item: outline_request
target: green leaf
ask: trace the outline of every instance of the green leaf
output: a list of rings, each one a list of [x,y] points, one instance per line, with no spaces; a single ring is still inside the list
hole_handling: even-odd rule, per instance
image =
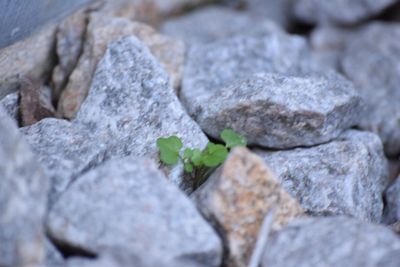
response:
[[[183,157],[186,159],[190,159],[191,158],[193,154],[193,150],[189,148],[186,148],[184,151]]]
[[[221,134],[220,136],[225,143],[227,148],[232,148],[238,146],[246,146],[247,144],[246,138],[242,136],[234,131],[230,129],[224,129]]]
[[[193,171],[193,165],[190,163],[185,163],[184,166],[185,172],[189,173]]]
[[[181,139],[176,136],[169,136],[171,137],[163,138],[158,138],[157,141],[157,146],[160,152],[160,157],[161,161],[165,164],[170,165],[176,164],[179,160],[179,152],[183,145]]]
[[[190,159],[194,166],[198,167],[202,165],[203,164],[202,159],[202,151],[199,149],[194,149],[193,148],[191,157]]]
[[[223,163],[226,158],[228,154],[228,151],[226,147],[222,145],[218,144],[209,143],[204,151],[203,150],[202,157],[202,161],[206,167],[215,167]]]

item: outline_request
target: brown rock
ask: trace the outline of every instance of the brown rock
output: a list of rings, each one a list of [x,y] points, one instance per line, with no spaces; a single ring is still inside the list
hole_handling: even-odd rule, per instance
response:
[[[41,85],[40,81],[32,78],[21,78],[20,95],[20,104],[21,118],[22,126],[28,126],[33,124],[45,118],[50,117],[54,117],[55,113],[51,103],[51,93],[50,89]]]
[[[53,52],[55,29],[56,28],[55,24],[51,24],[32,36],[0,50],[0,98],[18,89],[20,77],[29,76],[36,79],[46,79],[50,73],[52,67],[54,63]]]
[[[198,190],[194,192],[193,197],[205,217],[209,219],[222,235],[228,249],[228,266],[241,267],[247,266],[261,225],[266,213],[273,208],[276,208],[276,213],[273,225],[273,230],[278,230],[292,219],[303,214],[302,208],[288,193],[284,191],[275,177],[259,157],[245,148],[236,148],[231,152],[226,161]]]
[[[90,20],[86,35],[86,40],[83,53],[80,58],[77,66],[69,78],[69,81],[61,96],[58,106],[58,111],[60,116],[70,119],[74,117],[87,95],[95,69],[106,49],[109,42],[125,36],[134,35],[146,44],[154,55],[164,66],[170,76],[175,88],[179,88],[184,58],[184,43],[159,34],[152,28],[139,22],[133,22],[127,19],[123,18],[108,17],[101,13],[94,13],[90,15]]]

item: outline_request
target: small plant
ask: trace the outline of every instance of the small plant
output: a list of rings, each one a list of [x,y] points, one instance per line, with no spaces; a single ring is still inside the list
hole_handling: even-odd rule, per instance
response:
[[[157,146],[159,150],[161,162],[167,165],[174,165],[182,162],[185,172],[190,174],[193,178],[194,182],[194,187],[196,188],[202,184],[216,168],[224,162],[230,149],[237,146],[246,146],[246,139],[242,136],[230,129],[224,129],[220,135],[221,139],[225,142],[225,145],[209,142],[203,150],[196,148],[187,148],[183,149],[183,144],[180,138],[176,136],[162,137],[157,139]]]

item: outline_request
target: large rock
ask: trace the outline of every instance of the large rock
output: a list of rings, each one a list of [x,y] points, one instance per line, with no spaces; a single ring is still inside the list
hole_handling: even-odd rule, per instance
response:
[[[399,176],[390,187],[386,190],[385,195],[386,204],[385,208],[384,217],[384,222],[388,224],[392,224],[397,222],[400,221],[400,181]]]
[[[262,267],[304,267],[315,266],[334,267],[338,266],[369,267],[398,266],[399,262],[400,248],[400,239],[386,227],[361,222],[357,220],[344,217],[330,217],[326,218],[310,218],[302,219],[292,223],[286,228],[270,237],[264,255],[262,263]]]
[[[174,135],[181,137],[185,146],[202,148],[206,145],[207,139],[198,126],[186,113],[173,91],[167,74],[150,52],[148,48],[135,37],[125,37],[112,43],[99,64],[88,96],[74,122],[81,125],[92,132],[99,132],[98,139],[108,143],[108,154],[114,157],[128,155],[145,156],[158,160],[158,151],[156,147],[156,140],[160,137]],[[174,167],[169,173],[169,178],[186,190],[191,188],[191,181],[183,181],[182,176],[182,167]]]
[[[18,129],[14,122],[10,119],[2,107],[0,107],[0,221],[0,266],[5,267],[13,267],[18,266],[25,267],[36,266],[42,263],[44,259],[45,243],[44,227],[43,227],[47,201],[48,185],[48,179],[44,174],[38,164],[23,137],[18,131]]]
[[[6,95],[17,90],[19,86],[20,77],[27,76],[37,79],[42,80],[46,79],[49,75],[54,62],[53,51],[55,30],[56,26],[52,23],[36,34],[27,39],[18,42],[6,48],[0,49],[0,99]]]
[[[277,208],[273,228],[278,229],[295,217],[301,215],[303,211],[298,203],[286,192],[281,187],[278,181],[259,157],[251,153],[245,148],[236,148],[230,154],[225,162],[192,196],[207,219],[211,221],[215,227],[222,236],[226,243],[228,254],[227,265],[233,267],[247,267],[256,242],[261,225],[266,214],[269,210]]]
[[[0,100],[0,105],[2,105],[7,114],[18,124],[19,120],[19,103],[20,99],[18,91],[13,93],[9,94]]]
[[[324,143],[337,137],[345,130],[358,123],[362,109],[362,102],[360,97],[354,89],[351,83],[337,75],[325,76],[310,76],[298,77],[267,73],[261,73],[236,82],[231,85],[211,93],[207,101],[197,102],[194,94],[190,94],[190,98],[185,98],[189,110],[202,129],[214,138],[218,138],[220,132],[229,127],[245,136],[249,143],[272,148],[291,148],[299,146],[309,146]]]
[[[395,156],[400,154],[400,129],[399,125],[400,117],[400,107],[398,104],[400,100],[400,43],[396,41],[400,38],[400,26],[396,24],[375,23],[365,27],[352,37],[347,45],[341,61],[341,68],[346,76],[353,81],[356,87],[367,103],[368,108],[368,112],[361,122],[361,127],[369,130],[378,133],[384,144],[386,153],[390,156]]]
[[[254,18],[249,14],[218,6],[208,6],[195,11],[183,16],[167,20],[161,27],[161,31],[166,34],[182,40],[189,44],[203,43],[207,43],[219,40],[245,32],[249,33],[266,32],[277,32],[282,30],[276,25],[269,21]]]
[[[138,253],[139,257],[150,257],[154,259],[177,261],[184,260],[209,266],[220,266],[222,254],[222,247],[220,239],[210,226],[206,223],[188,198],[166,179],[151,160],[132,157],[122,159],[112,160],[80,177],[77,181],[73,183],[52,208],[48,217],[48,224],[49,234],[59,243],[95,254],[101,254],[108,250],[117,249],[121,251],[125,250],[132,253],[145,251],[146,253]]]
[[[308,23],[315,24],[355,24],[382,12],[387,7],[399,1],[396,0],[350,0],[346,1],[340,0],[300,0],[295,4],[294,13],[302,20]]]
[[[42,164],[47,174],[51,179],[51,189],[49,203],[52,204],[59,194],[65,190],[74,179],[91,168],[103,162],[106,155],[107,145],[100,142],[95,133],[64,120],[49,118],[41,121],[29,127],[25,127],[21,129],[34,152],[38,161]]]
[[[256,151],[265,161],[277,175],[283,186],[292,196],[299,200],[303,208],[315,215],[348,215],[363,220],[375,222],[380,222],[383,208],[382,195],[388,181],[388,173],[387,162],[384,156],[381,142],[378,136],[372,133],[351,130],[346,132],[337,139],[329,143],[309,148],[299,148],[291,150],[274,152]]]
[[[59,101],[58,106],[60,116],[70,119],[75,117],[75,116],[88,93],[97,64],[103,56],[109,43],[121,37],[133,35],[137,37],[147,45],[155,56],[161,63],[171,77],[172,82],[177,90],[180,84],[182,68],[184,57],[184,46],[182,42],[160,35],[153,29],[146,25],[123,18],[116,18],[103,15],[105,14],[95,12],[90,15],[88,28],[86,33],[84,49],[82,54],[76,67],[72,73]]]

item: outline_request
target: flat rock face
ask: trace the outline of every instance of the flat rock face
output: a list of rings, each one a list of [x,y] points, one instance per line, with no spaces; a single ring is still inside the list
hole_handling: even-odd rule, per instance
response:
[[[385,195],[386,204],[385,208],[384,217],[384,222],[388,224],[392,224],[400,221],[400,180],[398,177],[391,186],[386,190]]]
[[[83,52],[76,67],[73,71],[58,103],[60,116],[70,119],[74,118],[84,100],[88,93],[97,64],[103,56],[109,43],[119,38],[126,36],[136,36],[149,47],[151,51],[160,62],[170,76],[176,90],[180,84],[185,51],[183,43],[159,34],[152,28],[146,25],[123,18],[117,18],[94,12],[89,16],[89,22],[86,34],[86,39]]]
[[[284,151],[272,152],[256,151],[265,161],[272,170],[278,177],[285,189],[300,202],[303,208],[313,214],[320,215],[348,215],[363,220],[375,222],[380,222],[383,208],[382,194],[388,182],[388,173],[387,162],[384,156],[381,141],[377,135],[370,133],[351,130],[346,132],[336,140],[329,143],[309,148],[300,148]]]
[[[399,1],[396,0],[351,0],[347,1],[337,0],[299,0],[295,5],[294,12],[297,16],[297,17],[305,22],[315,24],[354,24],[367,18],[378,14],[384,10],[387,7]]]
[[[366,267],[398,266],[400,249],[400,239],[391,231],[385,227],[361,222],[357,220],[344,217],[329,217],[327,218],[312,218],[297,220],[281,231],[276,233],[269,239],[262,263],[262,267],[307,267],[315,265],[330,267],[343,266]]]
[[[194,105],[195,98],[191,101],[187,101],[189,110],[202,129],[214,138],[218,138],[220,132],[226,128],[230,128],[246,136],[249,143],[272,148],[290,148],[300,146],[309,146],[326,142],[336,138],[345,130],[358,123],[362,109],[361,100],[351,83],[337,75],[325,76],[310,76],[298,77],[267,73],[260,73],[216,91],[205,101]]]
[[[364,28],[350,40],[347,45],[341,61],[341,67],[345,75],[351,79],[367,103],[368,113],[362,121],[361,126],[368,130],[378,133],[382,140],[385,146],[385,152],[390,156],[395,156],[400,154],[400,129],[399,125],[400,117],[400,107],[398,104],[400,100],[400,92],[399,88],[400,80],[400,43],[395,40],[400,40],[400,25],[394,24],[374,23]]]
[[[220,239],[210,226],[206,223],[188,198],[173,185],[169,183],[164,175],[158,170],[151,160],[132,157],[110,161],[80,177],[76,182],[71,185],[52,208],[48,217],[48,226],[50,234],[58,242],[90,252],[99,254],[110,249],[119,249],[133,252],[144,251],[154,259],[175,260],[179,263],[180,259],[203,264],[207,266],[219,266],[222,255],[222,248]]]
[[[209,6],[180,17],[167,20],[161,27],[162,32],[175,38],[183,40],[188,44],[207,43],[219,40],[246,32],[247,33],[278,32],[282,30],[279,27],[271,21],[256,19],[249,14],[218,6]]]
[[[14,93],[9,94],[0,100],[0,104],[4,109],[10,118],[14,119],[15,123],[18,124],[19,118],[19,102],[20,98],[18,92],[14,92]]]
[[[230,154],[222,167],[218,170],[192,195],[198,206],[207,219],[211,221],[220,234],[222,234],[228,248],[228,252],[227,265],[233,267],[244,267],[248,265],[261,225],[266,214],[271,209],[276,208],[276,216],[273,224],[273,228],[277,229],[283,226],[289,221],[295,217],[302,215],[303,212],[298,202],[282,189],[275,177],[259,157],[251,153],[245,148],[235,148]]]
[[[176,135],[182,138],[184,144],[189,147],[203,148],[207,144],[207,139],[198,126],[187,114],[174,93],[166,73],[147,48],[136,37],[126,37],[111,44],[104,57],[99,64],[88,96],[74,122],[86,128],[91,132],[99,132],[98,139],[108,143],[108,154],[113,157],[120,157],[126,155],[146,156],[158,160],[158,152],[156,146],[157,137]],[[190,181],[186,182],[182,180],[182,167],[176,167],[168,171],[170,179],[185,189],[191,189]]]
[[[43,225],[46,210],[48,187],[48,179],[43,173],[28,146],[19,133],[14,121],[8,116],[2,107],[0,107],[0,215],[0,266],[8,267],[21,266],[36,266],[42,263],[44,259],[44,248],[45,242]]]

